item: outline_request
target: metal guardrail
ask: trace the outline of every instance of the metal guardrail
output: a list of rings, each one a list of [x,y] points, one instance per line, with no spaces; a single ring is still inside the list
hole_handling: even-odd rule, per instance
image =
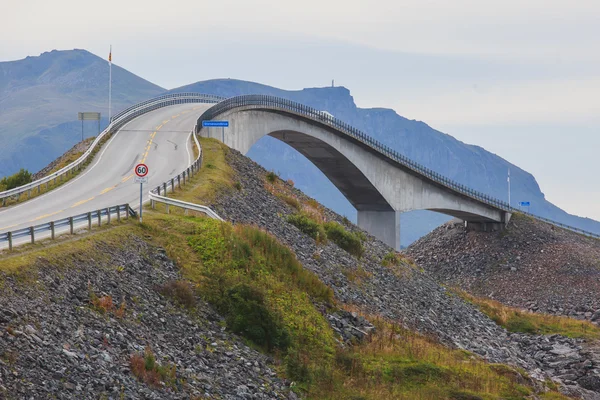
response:
[[[436,172],[412,160],[388,146],[381,143],[362,131],[338,119],[311,107],[282,98],[266,95],[244,95],[230,98],[220,102],[203,113],[197,121],[196,134],[201,129],[203,120],[211,120],[226,112],[239,108],[275,111],[281,111],[328,126],[350,137],[377,152],[441,186],[497,209],[511,213],[520,212],[542,221],[589,236],[600,238],[600,235],[529,213],[525,213],[511,206],[506,202],[470,188]]]
[[[174,199],[166,197],[169,187],[173,193],[177,184],[180,189],[181,186],[186,184],[186,176],[188,180],[196,173],[200,170],[202,162],[202,149],[194,131],[190,132],[199,151],[198,157],[196,159],[188,168],[161,185],[158,186],[149,192],[149,196],[151,200],[153,209],[154,207],[154,203],[157,202],[165,204],[167,213],[169,212],[169,206],[174,206],[189,210],[200,212],[205,214],[211,218],[223,221],[221,217],[211,209],[205,206]],[[165,196],[161,195],[162,192]]]
[[[137,104],[122,111],[114,116],[111,120],[109,125],[104,131],[99,134],[84,154],[72,163],[49,175],[33,182],[16,188],[0,192],[0,199],[2,199],[2,205],[4,205],[7,198],[14,196],[18,196],[26,192],[31,196],[31,191],[37,187],[38,194],[42,184],[47,184],[53,180],[55,184],[58,177],[62,179],[69,173],[73,173],[80,168],[88,159],[100,142],[108,135],[115,132],[128,122],[141,115],[160,108],[172,105],[188,103],[215,103],[224,99],[223,97],[193,93],[176,93],[157,97]]]
[[[4,243],[8,242],[8,248],[11,252],[13,248],[13,241],[25,237],[29,237],[32,244],[35,243],[37,234],[45,232],[50,232],[51,239],[55,239],[56,231],[69,226],[69,232],[72,236],[77,226],[82,222],[87,221],[88,226],[88,230],[91,230],[93,224],[102,225],[102,220],[105,216],[110,225],[112,215],[116,215],[118,221],[120,221],[122,212],[126,220],[130,216],[137,216],[136,212],[130,208],[129,204],[123,204],[81,214],[42,224],[36,225],[21,229],[0,234],[0,243]]]

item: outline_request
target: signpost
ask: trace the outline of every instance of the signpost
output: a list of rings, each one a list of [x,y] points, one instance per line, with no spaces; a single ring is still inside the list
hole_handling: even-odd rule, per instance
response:
[[[224,129],[225,127],[229,127],[229,121],[208,121],[204,120],[203,122],[202,120],[202,126],[207,128],[214,127],[222,127],[222,141],[224,144]]]
[[[520,203],[519,201],[519,206],[522,207],[527,207],[527,212],[529,212],[530,202],[531,201],[521,201]]]
[[[100,129],[101,113],[97,112],[79,112],[78,115],[78,120],[82,121],[82,142],[84,138],[83,133],[83,121],[88,120],[97,120],[98,122],[98,134],[100,133]]]
[[[136,176],[134,179],[135,183],[140,183],[140,197],[139,218],[139,222],[142,223],[142,207],[143,187],[143,183],[147,183],[148,181],[147,175],[149,171],[147,165],[143,164],[139,164],[134,167],[134,172]]]

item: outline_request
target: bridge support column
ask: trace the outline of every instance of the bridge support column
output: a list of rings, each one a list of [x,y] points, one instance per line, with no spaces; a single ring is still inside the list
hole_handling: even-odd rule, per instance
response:
[[[394,211],[358,211],[358,219],[357,217],[358,226],[365,230],[394,249],[400,251],[400,212]]]

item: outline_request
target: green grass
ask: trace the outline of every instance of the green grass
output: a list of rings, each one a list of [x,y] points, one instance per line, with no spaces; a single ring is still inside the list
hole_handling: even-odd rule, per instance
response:
[[[330,240],[349,253],[359,258],[364,254],[364,248],[362,242],[364,238],[358,234],[348,231],[341,225],[336,222],[319,223],[313,216],[305,212],[293,213],[287,217],[287,221],[298,228],[302,232],[316,240],[319,243],[324,243]]]
[[[582,338],[590,340],[600,340],[600,328],[590,322],[567,317],[538,313],[533,313],[506,306],[497,301],[473,296],[459,289],[455,289],[456,293],[461,297],[477,306],[480,310],[499,325],[512,332],[517,332],[533,334],[547,334],[545,335],[558,334],[573,338]]]
[[[203,150],[203,162],[200,171],[187,182],[186,186],[182,186],[183,190],[178,190],[174,193],[168,193],[169,197],[198,204],[205,204],[213,202],[218,194],[228,190],[240,190],[241,185],[236,189],[236,182],[234,182],[234,173],[231,167],[227,163],[225,158],[229,149],[216,139],[200,138],[200,143]]]
[[[292,252],[271,235],[253,226],[230,224],[208,219],[148,212],[142,225],[132,223],[119,225],[75,241],[27,250],[25,254],[0,259],[0,268],[10,274],[19,274],[24,277],[34,276],[27,271],[41,258],[51,264],[65,268],[76,268],[84,260],[94,259],[101,264],[110,261],[107,254],[128,247],[134,237],[142,237],[166,249],[168,256],[175,261],[188,285],[180,282],[168,284],[158,289],[183,304],[190,299],[190,289],[211,303],[225,318],[228,328],[242,335],[255,347],[273,355],[278,373],[295,382],[294,389],[308,399],[526,399],[535,392],[527,377],[520,371],[507,366],[487,363],[466,351],[450,349],[436,342],[374,315],[365,315],[377,328],[368,341],[345,349],[336,345],[334,335],[320,309],[324,303],[327,307],[340,307],[334,303],[332,291],[311,272],[304,269]],[[230,169],[223,165],[225,148],[214,143],[204,144],[205,159],[212,167],[206,166],[182,195],[211,196],[229,188],[232,183]],[[176,370],[167,365],[162,371],[147,353],[132,356],[138,377],[150,384],[162,381],[167,383],[176,380]],[[567,399],[555,391],[537,395],[543,399]],[[350,311],[359,311],[345,306]]]

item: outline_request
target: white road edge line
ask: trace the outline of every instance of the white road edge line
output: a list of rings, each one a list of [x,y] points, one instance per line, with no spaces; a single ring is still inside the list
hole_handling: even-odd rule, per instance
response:
[[[1,215],[6,212],[14,210],[26,205],[30,205],[37,201],[42,199],[47,196],[51,194],[56,193],[68,187],[82,178],[90,172],[93,168],[97,166],[105,152],[106,152],[112,142],[116,137],[127,125],[136,119],[128,122],[122,127],[113,135],[100,154],[98,159],[96,163],[91,167],[86,169],[84,173],[68,183],[46,193],[42,195],[18,205],[9,208],[4,211],[0,212],[0,216]]]

